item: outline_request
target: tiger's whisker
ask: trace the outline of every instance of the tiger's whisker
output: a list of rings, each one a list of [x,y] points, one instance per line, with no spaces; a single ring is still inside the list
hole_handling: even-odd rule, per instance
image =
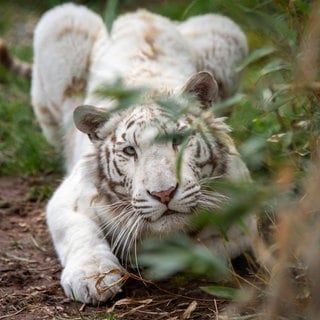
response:
[[[133,217],[134,219],[134,223],[131,224],[128,234],[127,233],[125,241],[122,246],[121,257],[124,260],[128,259],[127,258],[127,254],[125,257],[125,252],[129,253],[130,254],[132,246],[132,243],[136,237],[136,235],[139,229],[138,227],[140,223],[141,218],[138,215],[137,217]]]

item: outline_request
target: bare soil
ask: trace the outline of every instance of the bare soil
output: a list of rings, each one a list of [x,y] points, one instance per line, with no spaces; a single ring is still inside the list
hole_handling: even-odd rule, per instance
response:
[[[214,319],[225,303],[201,291],[201,281],[184,279],[179,283],[172,280],[155,284],[150,283],[146,285],[140,281],[131,279],[125,284],[123,292],[107,304],[96,307],[82,305],[66,298],[59,284],[61,269],[52,245],[45,221],[45,201],[36,200],[32,195],[31,190],[54,179],[50,178],[43,179],[14,177],[0,177],[0,319],[107,319]],[[59,182],[48,182],[54,185]],[[207,281],[202,284],[209,285]]]

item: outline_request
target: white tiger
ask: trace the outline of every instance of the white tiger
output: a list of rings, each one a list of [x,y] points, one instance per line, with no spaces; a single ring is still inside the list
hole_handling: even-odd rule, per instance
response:
[[[83,6],[64,4],[51,10],[44,15],[37,26],[34,39],[34,61],[32,73],[32,104],[43,131],[49,142],[64,150],[67,176],[52,197],[47,207],[47,222],[55,247],[63,268],[61,283],[67,296],[83,302],[95,304],[108,299],[121,290],[119,283],[113,286],[120,278],[124,269],[120,261],[148,235],[191,230],[190,217],[200,208],[216,208],[222,200],[222,196],[205,188],[203,181],[209,177],[233,180],[249,180],[249,173],[228,135],[228,129],[221,119],[208,119],[206,110],[213,102],[228,97],[236,88],[240,76],[234,72],[235,66],[247,55],[247,46],[244,34],[236,24],[226,17],[210,14],[191,18],[181,23],[173,22],[163,17],[141,10],[121,16],[115,22],[109,35],[101,18]],[[114,83],[120,76],[128,87],[146,87],[150,89],[142,102],[118,113],[106,113],[115,106],[114,101],[97,94],[97,89],[106,84]],[[229,229],[229,242],[225,242],[216,231],[212,231],[210,246],[219,254],[229,253],[233,257],[248,248],[250,240],[240,227],[234,226]],[[178,97],[184,92],[193,94],[198,100],[187,101],[181,96],[180,101],[183,106],[193,103],[177,121],[173,121],[169,111],[157,105],[155,97],[162,95]],[[183,134],[192,131],[181,146],[180,141],[157,140],[160,135],[175,133]],[[100,293],[96,286],[96,281],[90,277],[105,272],[102,284],[111,288]],[[177,160],[183,147],[180,180],[176,171]],[[250,216],[247,221],[253,234],[256,232],[254,218]]]

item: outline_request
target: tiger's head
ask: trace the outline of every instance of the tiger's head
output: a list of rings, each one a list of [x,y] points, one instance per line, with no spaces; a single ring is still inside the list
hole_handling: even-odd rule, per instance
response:
[[[228,170],[230,154],[230,149],[225,140],[219,136],[227,136],[226,127],[221,121],[211,121],[211,126],[200,119],[205,110],[216,99],[218,87],[212,75],[206,72],[199,72],[188,80],[182,92],[192,93],[196,98],[194,112],[186,113],[179,118],[174,120],[168,111],[152,101],[133,107],[114,115],[107,119],[105,110],[91,106],[79,106],[74,113],[75,123],[78,129],[89,135],[97,152],[94,161],[98,162],[99,193],[107,199],[106,210],[114,216],[106,225],[115,232],[120,234],[120,229],[127,228],[134,238],[146,232],[154,232],[161,233],[186,229],[193,213],[202,208],[216,208],[221,200],[221,195],[207,189],[203,182],[210,177],[222,177]],[[115,231],[115,224],[119,230]]]

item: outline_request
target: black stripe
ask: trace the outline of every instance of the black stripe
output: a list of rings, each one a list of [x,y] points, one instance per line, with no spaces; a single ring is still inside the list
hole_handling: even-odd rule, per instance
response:
[[[217,142],[216,145],[219,152],[218,152],[220,156],[219,159],[219,161],[214,171],[215,171],[216,174],[221,175],[226,173],[228,165],[228,152],[227,147],[220,142]]]
[[[196,153],[195,157],[198,158],[200,157],[201,153],[201,145],[198,139],[196,142]]]
[[[128,157],[125,156],[125,154],[124,156],[122,152],[117,152],[117,157],[121,158],[123,162],[124,161],[128,161]]]
[[[154,207],[152,206],[148,205],[150,206],[133,206],[138,209],[142,208],[147,209],[145,208],[149,209]]]
[[[178,200],[180,201],[184,200],[198,193],[199,193],[198,189],[197,191],[195,191],[185,195],[181,198]]]
[[[137,147],[138,145],[136,137],[136,132],[134,132],[133,135],[133,136],[134,143]]]
[[[108,148],[105,148],[105,162],[107,169],[108,176],[111,177],[110,164],[110,153]],[[103,159],[100,159],[100,165],[102,165],[102,161],[101,160]],[[107,177],[106,177],[107,179],[109,178]]]
[[[132,120],[127,124],[126,130],[128,130],[135,122],[136,121]]]
[[[184,192],[185,190],[185,192],[190,190],[194,188],[196,185],[197,184],[192,184],[192,185],[186,188],[185,188]]]
[[[143,199],[134,199],[134,202],[138,203],[149,202],[147,200]]]
[[[119,176],[123,176],[124,175],[119,168],[115,159],[113,159],[113,165],[115,169]]]

